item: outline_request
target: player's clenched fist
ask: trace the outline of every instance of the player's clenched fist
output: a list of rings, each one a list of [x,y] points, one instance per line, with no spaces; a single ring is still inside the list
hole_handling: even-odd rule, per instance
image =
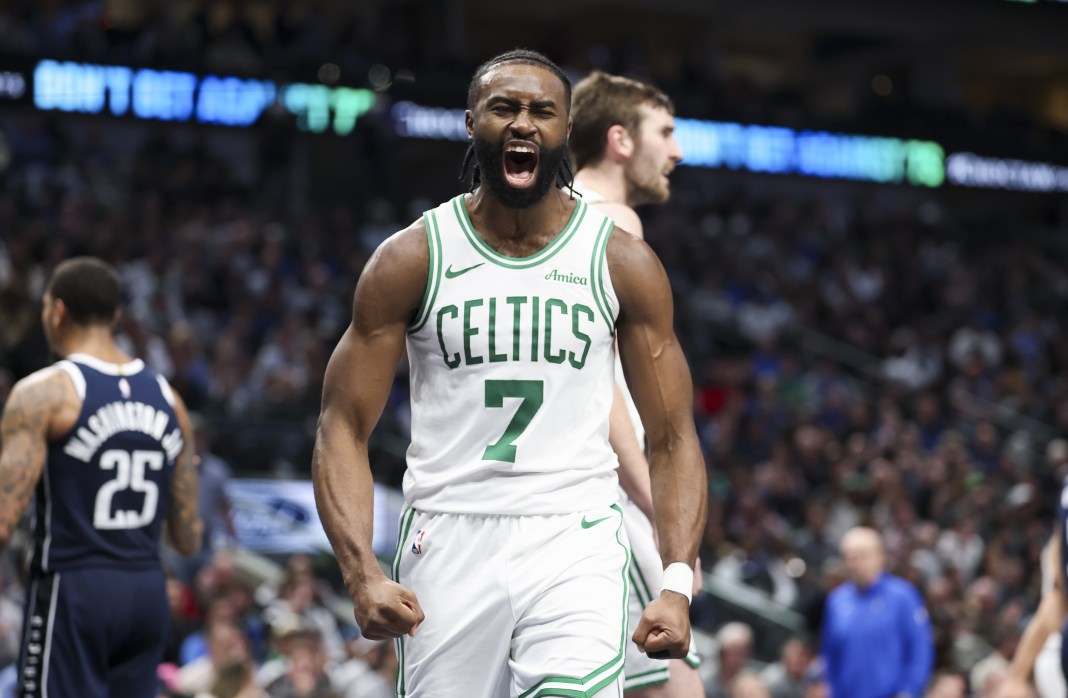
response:
[[[364,637],[373,640],[382,640],[395,638],[404,635],[414,636],[417,628],[425,617],[414,592],[383,576],[362,585],[354,596],[355,619]]]
[[[690,640],[689,601],[684,595],[670,591],[665,591],[662,596],[652,601],[643,612],[638,626],[632,638],[642,652],[658,658],[684,658],[689,648]]]

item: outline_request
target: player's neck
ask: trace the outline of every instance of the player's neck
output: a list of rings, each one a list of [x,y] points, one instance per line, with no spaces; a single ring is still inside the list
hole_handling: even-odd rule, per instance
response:
[[[85,354],[109,363],[121,364],[129,362],[133,359],[118,348],[114,340],[109,327],[99,326],[92,326],[86,328],[70,329],[61,340],[57,341],[56,351],[60,356],[65,357],[75,354]]]
[[[606,201],[625,204],[634,207],[628,199],[628,189],[623,169],[611,163],[603,162],[597,165],[585,167],[576,173],[575,180],[578,187],[588,189],[596,192],[604,197]]]
[[[558,232],[570,217],[573,207],[567,194],[553,186],[544,198],[530,207],[519,209],[506,206],[492,195],[485,186],[480,186],[466,200],[466,206],[477,231],[483,236],[507,239],[519,239],[538,236],[547,232]]]

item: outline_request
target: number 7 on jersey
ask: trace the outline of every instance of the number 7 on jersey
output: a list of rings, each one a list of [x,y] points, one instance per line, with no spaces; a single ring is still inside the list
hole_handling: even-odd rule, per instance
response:
[[[514,443],[527,428],[544,401],[544,382],[540,380],[486,380],[485,385],[485,407],[490,408],[504,408],[504,398],[518,398],[522,400],[515,414],[500,438],[486,447],[483,459],[515,463],[517,448]]]

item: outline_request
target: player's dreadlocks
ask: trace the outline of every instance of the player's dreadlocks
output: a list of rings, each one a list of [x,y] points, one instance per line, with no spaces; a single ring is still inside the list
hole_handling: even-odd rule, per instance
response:
[[[467,109],[473,109],[478,100],[479,84],[483,76],[493,68],[506,63],[516,63],[540,66],[553,72],[563,85],[565,93],[566,110],[570,112],[572,89],[570,80],[561,68],[547,57],[540,53],[526,49],[515,49],[499,55],[483,63],[475,72],[469,84],[467,96]],[[574,197],[574,175],[567,155],[565,154],[557,174],[558,182],[572,193],[570,198]],[[467,177],[469,168],[474,158],[474,146],[472,143],[466,152],[461,168],[459,179],[463,182]],[[469,191],[473,192],[480,185],[481,177],[478,164],[474,163],[471,177],[471,185]]]

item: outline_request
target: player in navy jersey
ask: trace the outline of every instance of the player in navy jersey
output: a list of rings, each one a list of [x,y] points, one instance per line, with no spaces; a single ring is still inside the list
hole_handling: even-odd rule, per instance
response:
[[[17,698],[77,696],[87,698],[153,698],[158,692],[156,673],[168,631],[168,608],[158,546],[165,523],[170,542],[184,556],[197,551],[201,537],[194,446],[186,408],[163,378],[119,350],[111,332],[120,311],[121,286],[116,271],[99,260],[85,257],[62,262],[49,280],[43,303],[42,320],[49,345],[63,360],[18,382],[11,392],[0,425],[0,549],[5,548],[32,494],[36,500],[32,516],[34,540],[18,670]]]

